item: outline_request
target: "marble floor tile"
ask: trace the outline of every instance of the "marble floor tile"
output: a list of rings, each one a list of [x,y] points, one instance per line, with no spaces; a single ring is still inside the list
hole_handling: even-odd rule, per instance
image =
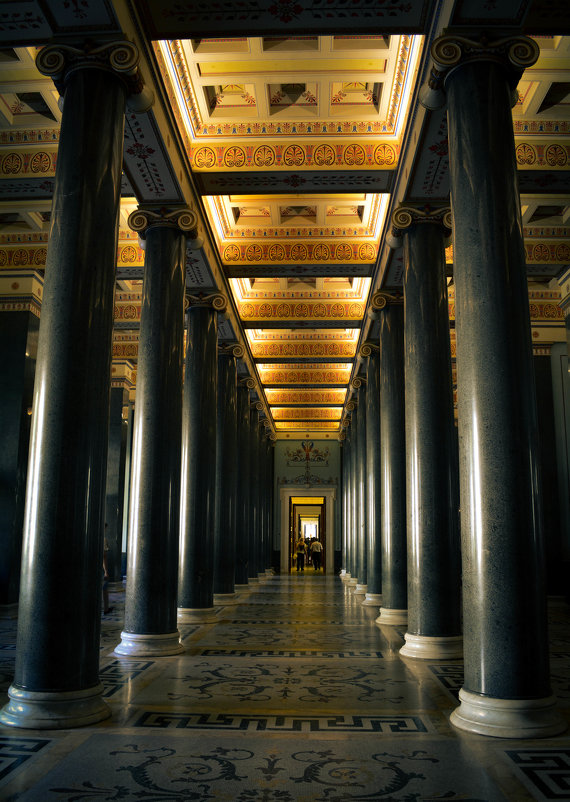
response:
[[[100,676],[112,717],[91,727],[64,731],[29,731],[0,728],[0,799],[7,802],[83,802],[137,800],[164,802],[214,799],[235,802],[427,802],[444,799],[477,802],[570,800],[570,736],[535,741],[488,739],[459,732],[448,723],[463,681],[463,661],[418,661],[400,657],[406,629],[374,624],[378,608],[363,608],[338,577],[307,574],[300,576],[273,576],[241,594],[237,604],[218,607],[216,622],[180,626],[183,654],[162,658],[135,659],[114,654],[123,626],[125,593],[111,593],[112,613],[102,617]],[[570,617],[568,604],[558,599],[549,606],[552,683],[562,711],[570,724]],[[16,621],[1,621],[0,628],[0,702],[5,702],[15,663]]]
[[[93,735],[50,772],[32,789],[18,798],[23,802],[62,800],[77,802],[84,800],[200,800],[213,799],[237,802],[348,802],[352,800],[413,800],[460,799],[474,802],[501,801],[506,799],[484,770],[465,760],[457,744],[434,737],[431,743],[384,739],[380,742],[359,735],[350,741],[332,739],[299,741],[296,736],[275,736],[269,741],[261,735],[226,739],[218,734],[189,738],[180,732],[158,735]]]

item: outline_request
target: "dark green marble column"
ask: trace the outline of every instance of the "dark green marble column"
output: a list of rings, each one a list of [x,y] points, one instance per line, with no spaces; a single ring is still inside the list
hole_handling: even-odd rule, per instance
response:
[[[180,623],[215,620],[213,601],[214,517],[216,466],[217,406],[217,313],[226,307],[225,297],[215,294],[210,305],[207,299],[195,299],[188,310],[188,337],[186,357],[183,408],[180,559],[178,599],[178,619]]]
[[[357,468],[356,479],[356,503],[357,517],[356,548],[357,558],[356,567],[357,583],[354,589],[354,596],[365,596],[367,589],[367,561],[368,557],[367,532],[366,464],[367,443],[366,422],[366,389],[365,380],[360,377],[356,377],[353,382],[357,388],[358,402],[358,411],[356,433]]]
[[[453,397],[444,239],[450,233],[451,217],[448,208],[429,212],[402,206],[392,217],[393,224],[402,234],[404,247],[406,448],[406,478],[408,565],[408,626],[401,654],[407,657],[425,659],[457,659],[463,656],[460,613],[460,557],[458,515],[457,456],[453,414]]]
[[[381,472],[380,449],[380,407],[379,368],[380,358],[378,345],[366,342],[361,349],[361,356],[367,358],[366,419],[366,472],[365,470],[367,513],[367,546],[368,550],[367,567],[367,589],[363,605],[380,607],[382,601],[382,560],[381,537],[381,487],[380,480]]]
[[[250,405],[249,426],[250,478],[250,498],[249,531],[248,538],[249,542],[248,575],[248,584],[257,584],[259,580],[258,573],[259,569],[258,550],[260,509],[259,504],[260,499],[259,480],[258,437],[258,431],[259,425],[258,421],[257,402]]]
[[[39,302],[26,292],[26,296],[35,311],[0,311],[0,384],[2,391],[0,398],[0,475],[0,555],[0,618],[17,618],[27,468],[30,432],[34,377],[37,351],[37,338],[39,326]],[[38,273],[24,279],[14,276],[21,283],[35,282],[41,289],[41,281]]]
[[[177,627],[177,589],[180,491],[180,450],[182,419],[182,378],[185,271],[185,233],[196,227],[196,215],[186,209],[157,213],[143,209],[135,212],[129,218],[131,227],[144,234],[146,241],[132,456],[125,612],[125,622],[120,644],[114,649],[118,654],[158,656],[183,652]]]
[[[341,430],[339,437],[339,444],[341,475],[340,497],[341,509],[341,552],[340,575],[341,580],[346,581],[346,567],[347,561],[346,557],[347,543],[347,526],[346,522],[347,508],[347,478],[346,463],[347,453],[346,432]]]
[[[219,604],[235,602],[236,535],[237,471],[237,373],[236,356],[243,355],[243,349],[240,345],[227,347],[219,352],[218,361],[217,435],[216,442],[216,488],[214,542],[214,603]]]
[[[237,513],[236,536],[236,564],[235,587],[237,591],[247,589],[248,583],[250,498],[251,494],[250,471],[249,426],[249,389],[246,382],[252,382],[250,378],[239,384],[237,395],[237,434],[238,438],[237,457],[238,470],[237,479]]]
[[[403,626],[407,623],[407,554],[406,529],[405,454],[404,381],[404,318],[403,299],[378,293],[373,297],[372,306],[380,311],[380,457],[382,569],[382,605],[377,623]]]
[[[105,538],[108,547],[106,555],[109,590],[120,591],[124,589],[122,578],[122,541],[124,498],[125,464],[127,432],[128,422],[123,420],[123,409],[128,403],[128,391],[122,386],[123,382],[119,380],[111,380],[109,433],[106,487],[105,518]]]
[[[349,403],[351,410],[350,439],[350,540],[350,558],[349,569],[350,577],[347,581],[347,585],[351,588],[355,587],[358,581],[357,572],[357,544],[358,518],[357,469],[357,433],[358,417],[359,411],[357,406],[357,402],[353,399]]]
[[[37,358],[26,501],[15,676],[0,721],[6,725],[35,728],[63,728],[92,724],[111,714],[101,695],[99,664],[104,508],[114,291],[123,145],[124,115],[128,86],[116,70],[136,70],[137,52],[132,44],[115,42],[88,54],[65,46],[46,46],[38,55],[38,68],[47,74],[55,75],[65,93],[51,220]]]
[[[524,68],[533,64],[538,56],[537,43],[525,37],[475,41],[449,35],[435,41],[431,49],[437,67],[447,72],[444,85],[447,101],[451,195],[453,202],[461,517],[463,574],[465,683],[459,694],[461,705],[452,715],[452,723],[460,729],[493,736],[523,738],[553,735],[566,729],[550,690],[541,507],[538,485],[538,438],[527,283],[511,109],[512,95]]]

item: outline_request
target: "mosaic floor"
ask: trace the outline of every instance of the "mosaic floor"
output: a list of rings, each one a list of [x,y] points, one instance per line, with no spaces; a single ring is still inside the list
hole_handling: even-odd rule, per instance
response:
[[[185,654],[161,659],[118,658],[112,651],[120,639],[124,593],[112,594],[113,613],[103,617],[100,674],[112,719],[81,730],[39,731],[0,728],[0,800],[27,802],[118,800],[165,802],[215,799],[236,802],[370,802],[450,800],[485,802],[540,800],[570,800],[570,735],[537,741],[505,741],[461,734],[447,723],[463,678],[462,661],[420,662],[399,658],[404,631],[374,624],[377,608],[364,608],[337,577],[308,574],[269,578],[239,597],[238,603],[218,608],[217,623],[181,627]],[[560,707],[570,724],[570,608],[562,600],[550,601],[552,682]],[[0,624],[0,691],[3,704],[13,674],[16,623],[3,620]]]

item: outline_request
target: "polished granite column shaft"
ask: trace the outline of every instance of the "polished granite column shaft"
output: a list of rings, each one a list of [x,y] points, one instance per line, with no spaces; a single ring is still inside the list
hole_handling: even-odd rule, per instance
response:
[[[352,510],[351,460],[352,459],[351,450],[352,447],[351,442],[352,426],[350,424],[345,430],[345,439],[343,445],[343,479],[344,497],[343,524],[344,528],[343,537],[343,547],[345,551],[343,555],[343,563],[345,567],[345,572],[342,576],[343,581],[349,582],[351,575],[351,561],[352,557],[351,552],[352,545],[351,538]]]
[[[404,307],[400,302],[385,301],[385,297],[379,294],[374,298],[380,311],[380,459],[382,567],[382,589],[383,601],[377,623],[403,625],[407,623],[407,553],[406,530],[405,456],[404,381]]]
[[[348,582],[349,586],[354,587],[358,583],[357,570],[357,544],[358,518],[357,464],[357,434],[358,416],[359,412],[356,401],[352,401],[353,406],[350,429],[351,433],[351,453],[350,476],[350,493],[351,497],[350,516],[350,564],[349,571],[351,576]]]
[[[264,426],[259,415],[256,446],[257,450],[258,478],[258,524],[257,547],[257,563],[258,577],[264,573],[265,565],[265,552],[267,540],[267,522],[265,512],[266,508],[265,487],[265,454],[264,445],[265,433]]]
[[[361,378],[353,380],[358,384],[358,411],[356,432],[357,470],[356,476],[357,488],[356,500],[357,514],[357,533],[356,538],[357,560],[356,568],[357,582],[354,591],[355,595],[365,595],[367,587],[367,508],[366,485],[366,460],[367,444],[366,421],[366,387]]]
[[[380,606],[382,599],[381,501],[381,491],[380,480],[381,472],[380,449],[380,406],[379,367],[380,357],[378,347],[367,344],[361,350],[367,355],[366,420],[366,468],[365,472],[367,513],[367,589],[363,605]]]
[[[236,534],[237,448],[237,370],[236,359],[231,348],[226,351],[222,351],[218,356],[217,438],[216,443],[216,491],[214,541],[214,583],[213,587],[216,603],[235,597]]]
[[[408,657],[431,659],[462,658],[460,610],[460,561],[456,440],[455,436],[444,240],[451,224],[447,210],[419,215],[412,209],[403,208],[394,213],[392,220],[402,224],[404,248],[406,488],[408,558],[408,626],[401,654]]]
[[[105,485],[114,291],[123,145],[124,114],[127,90],[121,78],[109,69],[76,67],[67,77],[51,218],[37,358],[24,529],[15,676],[9,691],[10,700],[0,715],[2,724],[34,728],[61,728],[90,724],[111,715],[101,696],[102,687],[98,679]]]
[[[17,616],[26,485],[31,419],[30,412],[32,405],[39,322],[39,307],[36,313],[32,311],[1,311],[0,316],[0,384],[2,391],[0,398],[0,474],[2,478],[0,485],[0,572],[0,618],[13,618]]]
[[[121,386],[114,386],[112,381],[110,396],[110,410],[106,483],[105,516],[105,537],[108,549],[106,558],[109,590],[122,590],[122,539],[125,469],[127,422],[123,420],[123,408],[128,402],[128,392]]]
[[[347,447],[346,432],[343,432],[339,440],[339,444],[341,471],[341,490],[340,494],[341,510],[341,565],[340,576],[343,581],[347,579],[347,482]]]
[[[249,538],[248,583],[258,583],[258,553],[259,519],[260,507],[258,451],[257,445],[258,431],[258,414],[255,403],[250,406],[249,423],[249,440],[250,464],[250,507],[248,540]]]
[[[174,654],[182,651],[177,624],[177,584],[179,529],[182,411],[182,376],[185,274],[185,236],[173,219],[139,210],[128,219],[132,227],[145,233],[146,245],[138,357],[137,384],[133,438],[131,494],[130,498],[125,609],[125,621],[120,643],[115,650],[118,654],[154,656]],[[195,222],[195,217],[184,210],[180,216],[189,215]]]
[[[185,366],[182,425],[182,481],[179,582],[178,591],[178,622],[215,620],[213,600],[214,512],[215,501],[217,398],[217,312],[212,306],[191,304],[188,311],[187,348]]]
[[[511,107],[512,92],[525,66],[531,66],[539,55],[536,43],[525,37],[503,41],[464,44],[462,38],[444,37],[434,43],[435,52],[455,62],[444,83],[447,96],[451,193],[453,199],[461,517],[463,571],[465,680],[460,695],[461,705],[452,715],[452,722],[461,729],[501,737],[536,737],[558,733],[566,727],[554,704],[549,681],[543,548],[538,481],[538,439],[527,284]]]
[[[237,462],[238,466],[237,479],[237,499],[236,548],[236,570],[235,579],[236,589],[246,589],[248,582],[249,538],[249,529],[250,495],[251,491],[250,478],[249,420],[249,388],[244,384],[240,384],[237,391]]]

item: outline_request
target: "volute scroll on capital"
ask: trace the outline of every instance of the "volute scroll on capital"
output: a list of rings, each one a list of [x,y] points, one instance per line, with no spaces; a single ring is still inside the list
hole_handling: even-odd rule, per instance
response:
[[[403,234],[415,225],[428,224],[437,225],[441,226],[445,237],[450,236],[453,226],[453,217],[451,209],[447,207],[433,209],[402,205],[394,211],[391,217],[391,222],[392,226],[391,233],[387,239],[388,244],[393,250],[401,247],[403,243]]]
[[[42,48],[36,58],[36,66],[40,73],[52,78],[56,87],[63,97],[65,92],[65,84],[68,76],[79,69],[96,68],[114,73],[122,79],[128,91],[127,105],[130,111],[141,113],[148,111],[154,103],[154,96],[151,90],[145,86],[139,67],[139,50],[135,44],[126,39],[101,43],[86,43],[82,48],[63,43],[52,43]]]
[[[218,353],[227,355],[235,357],[236,359],[243,358],[245,351],[244,346],[237,342],[231,343],[218,343]]]
[[[254,379],[249,376],[238,380],[238,384],[245,387],[249,390],[253,390],[257,391],[257,385]]]
[[[359,357],[366,358],[370,356],[374,352],[379,352],[380,348],[378,343],[375,343],[371,341],[365,341],[361,346],[359,350]]]
[[[361,388],[366,386],[366,378],[362,376],[356,376],[350,380],[350,385],[352,388],[357,390]]]
[[[371,299],[371,309],[376,310],[382,310],[389,306],[398,306],[404,304],[404,298],[402,294],[398,293],[391,293],[380,291],[374,294]]]
[[[185,297],[187,302],[187,307],[211,307],[216,311],[222,313],[226,311],[228,303],[226,297],[220,293],[200,294],[196,295],[187,293]]]
[[[484,35],[478,40],[459,35],[446,33],[432,43],[430,52],[433,63],[428,81],[422,88],[420,94],[420,101],[427,109],[434,110],[443,107],[446,101],[444,87],[445,81],[450,72],[462,64],[475,61],[494,61],[505,66],[511,89],[514,90],[524,70],[534,64],[539,56],[539,47],[532,38],[522,35],[516,35],[490,41]]]
[[[146,237],[146,232],[153,227],[170,227],[177,228],[188,237],[195,238],[197,234],[198,222],[198,218],[195,212],[185,207],[177,209],[148,209],[140,208],[134,211],[129,215],[128,222],[129,227],[138,233],[140,239],[144,240]]]

